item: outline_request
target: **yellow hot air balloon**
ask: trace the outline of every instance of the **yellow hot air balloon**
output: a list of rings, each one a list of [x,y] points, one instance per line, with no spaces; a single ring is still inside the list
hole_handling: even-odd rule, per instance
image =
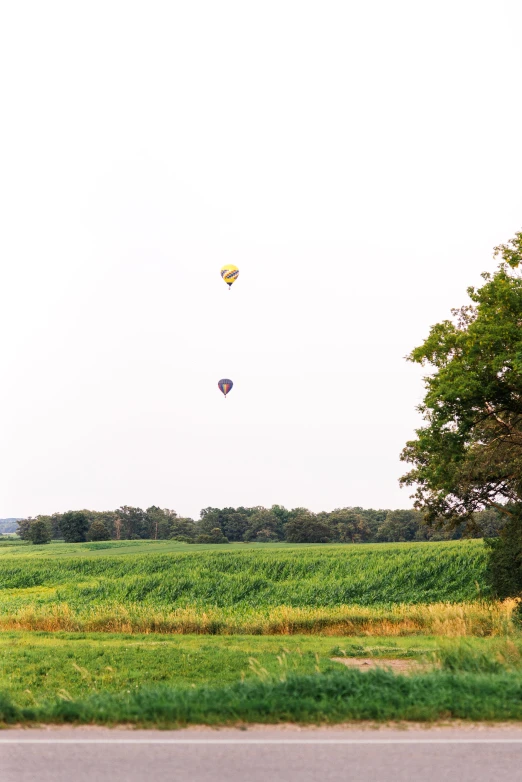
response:
[[[234,264],[228,264],[223,266],[221,270],[221,275],[223,279],[228,285],[230,290],[232,285],[236,280],[239,274],[239,270]]]

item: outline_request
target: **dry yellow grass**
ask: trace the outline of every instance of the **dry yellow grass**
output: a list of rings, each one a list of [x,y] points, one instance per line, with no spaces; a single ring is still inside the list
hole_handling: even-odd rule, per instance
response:
[[[426,605],[398,605],[390,607],[365,607],[350,605],[320,608],[299,608],[282,606],[270,609],[237,611],[216,608],[204,610],[185,608],[167,612],[153,609],[138,603],[116,604],[75,612],[66,602],[47,606],[29,606],[0,616],[0,630],[119,632],[128,633],[233,634],[270,635],[312,634],[339,636],[398,636],[419,634],[452,637],[505,635],[515,631],[514,616],[517,600],[507,600],[502,602],[477,601],[466,603],[438,603]]]

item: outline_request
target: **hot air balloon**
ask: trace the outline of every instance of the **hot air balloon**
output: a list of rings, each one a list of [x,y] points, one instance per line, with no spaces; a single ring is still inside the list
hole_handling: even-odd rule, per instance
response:
[[[221,379],[218,383],[219,388],[226,398],[227,394],[228,393],[229,393],[233,386],[233,382],[229,379]]]
[[[221,270],[221,275],[223,279],[228,285],[230,290],[231,286],[236,280],[239,274],[239,270],[234,264],[228,264],[223,266]]]

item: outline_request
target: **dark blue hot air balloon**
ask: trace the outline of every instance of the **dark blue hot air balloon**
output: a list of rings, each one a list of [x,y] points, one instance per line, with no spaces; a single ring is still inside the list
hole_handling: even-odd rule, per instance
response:
[[[224,394],[225,398],[233,386],[233,382],[229,379],[222,379],[218,381],[218,386],[222,393]]]

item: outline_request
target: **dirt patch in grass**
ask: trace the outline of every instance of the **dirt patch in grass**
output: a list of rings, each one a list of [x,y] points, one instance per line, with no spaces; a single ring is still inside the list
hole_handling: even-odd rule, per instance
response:
[[[427,666],[416,660],[408,659],[380,658],[336,657],[331,657],[331,661],[340,663],[348,667],[357,669],[365,672],[379,667],[389,669],[397,673],[408,673],[425,671],[432,666]]]

